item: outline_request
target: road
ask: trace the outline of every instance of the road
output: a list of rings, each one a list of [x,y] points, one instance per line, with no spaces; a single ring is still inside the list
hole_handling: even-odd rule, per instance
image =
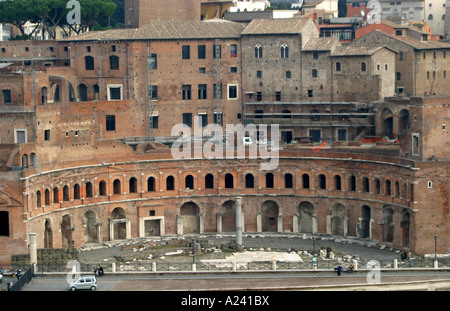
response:
[[[368,284],[366,272],[350,274],[344,272],[340,277],[332,272],[321,272],[315,274],[311,272],[287,273],[264,273],[228,274],[205,274],[195,275],[191,274],[175,275],[108,275],[98,278],[98,291],[225,291],[248,290],[278,291],[283,290],[343,290],[420,290],[450,290],[450,272],[418,272],[414,271],[396,272],[387,272],[381,271],[379,282],[385,287],[374,287],[374,285]],[[67,281],[65,276],[38,276],[33,278],[31,282],[22,289],[22,291],[67,291]],[[424,285],[416,284],[420,281],[431,281]],[[392,283],[396,286],[387,287],[386,283]],[[412,283],[407,286],[400,284],[406,282]],[[449,281],[444,284],[443,280]],[[441,280],[438,282],[432,281]]]

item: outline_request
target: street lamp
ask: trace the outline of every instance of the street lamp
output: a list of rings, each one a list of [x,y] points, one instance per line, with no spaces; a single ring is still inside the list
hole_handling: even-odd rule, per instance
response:
[[[438,237],[439,236],[435,235],[435,263],[437,260],[437,241]]]
[[[73,260],[75,260],[75,252],[74,245],[74,241],[72,238],[72,242],[71,240],[72,244],[73,252]]]
[[[193,259],[193,263],[195,263],[195,238],[193,238],[192,241],[192,249]]]

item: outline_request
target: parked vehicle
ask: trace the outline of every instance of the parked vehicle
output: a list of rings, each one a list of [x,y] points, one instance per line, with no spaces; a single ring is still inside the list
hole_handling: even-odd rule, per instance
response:
[[[83,290],[96,290],[98,285],[96,277],[92,275],[88,276],[82,276],[78,278],[75,282],[70,283],[68,287],[70,291]]]

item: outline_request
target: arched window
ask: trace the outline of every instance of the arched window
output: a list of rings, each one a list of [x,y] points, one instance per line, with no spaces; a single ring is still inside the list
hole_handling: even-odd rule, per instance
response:
[[[255,53],[255,58],[262,58],[263,54],[263,49],[261,45],[259,44],[257,44],[254,49]]]
[[[22,168],[27,168],[28,166],[28,158],[27,154],[23,154],[22,159]]]
[[[94,100],[99,100],[100,98],[100,92],[99,87],[96,83],[93,87],[94,93]]]
[[[208,189],[213,189],[214,187],[214,176],[211,174],[207,174],[205,177],[205,188]]]
[[[310,188],[310,184],[309,175],[307,174],[303,174],[302,177],[303,188],[305,189],[309,189]]]
[[[74,187],[74,199],[80,199],[80,186],[79,184],[75,184]]]
[[[280,49],[281,54],[281,58],[289,58],[289,47],[285,44],[283,44]]]
[[[185,178],[185,188],[190,189],[194,189],[194,179],[192,175],[187,175]]]
[[[166,190],[174,190],[174,177],[172,176],[168,176],[166,179]]]
[[[86,189],[86,197],[92,197],[93,195],[93,189],[92,184],[91,182],[87,182],[85,185]]]
[[[390,196],[391,194],[391,184],[390,180],[385,180],[385,195],[386,195]]]
[[[91,56],[86,56],[85,59],[85,70],[94,70],[94,58]]]
[[[110,70],[119,70],[119,57],[115,55],[112,55],[109,57],[110,61]]]
[[[225,175],[225,188],[234,188],[234,179],[232,174],[229,173]]]
[[[288,173],[284,175],[285,183],[285,188],[293,188],[293,178],[292,174]]]
[[[366,71],[366,64],[367,63],[363,62],[361,64],[361,71]]]
[[[63,201],[69,201],[69,188],[66,184],[63,188]]]
[[[46,189],[44,193],[44,195],[45,205],[49,205],[50,203],[50,194],[49,189]]]
[[[133,178],[130,178],[129,183],[129,193],[136,193],[137,191],[137,179],[135,177],[131,177]]]
[[[99,186],[99,195],[102,196],[106,196],[106,182],[104,181],[100,181]]]
[[[326,176],[322,174],[321,173],[318,177],[319,187],[321,189],[326,189]]]
[[[362,180],[363,192],[369,192],[369,179],[366,177],[365,176]]]
[[[149,177],[147,181],[147,191],[155,191],[155,178],[153,177]]]
[[[266,188],[274,188],[274,175],[271,173],[267,173],[266,176]]]
[[[87,86],[85,84],[81,84],[79,85],[78,86],[78,96],[80,101],[87,101]]]
[[[340,62],[336,62],[336,71],[341,71],[341,63]]]
[[[39,191],[37,191],[36,196],[36,207],[39,207],[37,208],[41,207],[41,192]]]
[[[245,175],[245,187],[248,188],[254,188],[254,176],[251,174],[249,173]]]
[[[349,182],[349,191],[356,191],[356,178],[353,174],[351,177],[350,175]]]
[[[341,185],[341,176],[339,175],[335,175],[334,177],[334,181],[335,185],[334,185],[336,190],[342,190]]]
[[[312,77],[314,78],[318,77],[318,71],[315,69],[313,69],[312,72]]]
[[[119,179],[115,179],[113,183],[113,193],[116,194],[121,194],[121,183]]]
[[[433,15],[431,14],[428,15],[428,20],[433,20]]]
[[[36,157],[35,153],[31,153],[30,156],[30,166],[35,166],[36,164]]]

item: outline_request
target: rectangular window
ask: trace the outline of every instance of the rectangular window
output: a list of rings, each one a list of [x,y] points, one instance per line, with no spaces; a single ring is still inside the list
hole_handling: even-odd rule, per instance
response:
[[[207,99],[207,85],[205,84],[199,84],[198,87],[198,99]]]
[[[7,211],[0,211],[0,236],[4,236],[8,237],[9,235],[9,212]]]
[[[200,75],[201,74],[205,74],[206,72],[206,68],[204,67],[200,67],[199,70]]]
[[[208,125],[208,120],[207,116],[208,117],[206,113],[199,113],[199,122],[200,126],[204,127]]]
[[[291,71],[286,71],[286,78],[289,79],[291,78]]]
[[[237,67],[230,67],[230,72],[233,73],[237,73]]]
[[[262,71],[258,70],[256,73],[257,78],[262,78]]]
[[[116,126],[115,115],[107,115],[106,118],[106,130],[109,131],[114,131],[116,130]]]
[[[190,46],[182,46],[182,59],[190,59]]]
[[[151,99],[154,100],[158,100],[158,86],[156,85],[152,85],[151,90]]]
[[[222,125],[223,121],[223,115],[221,112],[220,114],[214,113],[214,124],[218,124],[218,115],[220,115],[221,122],[220,122]]]
[[[199,45],[198,48],[198,59],[205,59],[206,57],[206,46],[204,45]]]
[[[158,125],[159,121],[159,116],[152,116],[152,128],[154,129],[158,129],[159,123]]]
[[[108,92],[108,100],[122,100],[122,85],[109,85],[107,86]]]
[[[236,99],[238,98],[238,94],[237,85],[229,85],[228,88],[228,99]]]
[[[112,52],[115,52],[116,50],[116,46],[114,45],[111,46]]]
[[[221,58],[221,45],[214,45],[213,52],[213,57],[214,59],[219,58]]]
[[[313,59],[318,59],[318,54],[319,53],[315,52],[313,54]]]
[[[182,88],[182,99],[185,100],[191,100],[191,85],[183,85]]]
[[[188,125],[186,126],[192,127],[192,113],[183,113],[182,117],[183,119],[183,124]]]
[[[11,95],[11,90],[4,90],[2,91],[3,103],[6,104],[10,103],[12,102]]]
[[[308,90],[308,97],[313,97],[313,90]]]
[[[153,69],[157,69],[157,54],[151,54],[150,62],[151,62],[150,68]]]
[[[89,46],[86,47],[87,51],[87,52],[91,52],[91,47]]]
[[[49,141],[50,139],[50,130],[45,130],[44,133],[44,139],[45,141]]]
[[[419,137],[420,137],[418,133],[413,133],[412,136],[412,154],[415,155],[419,155],[419,150],[420,144]]]
[[[262,92],[258,91],[260,92],[256,92],[256,101],[262,101]]]
[[[15,137],[15,143],[27,143],[26,130],[24,129],[15,129],[15,133],[14,131]]]
[[[230,47],[230,57],[237,57],[237,45],[235,44],[231,44]]]
[[[278,90],[275,94],[275,100],[277,101],[281,101],[281,92],[279,91]]]

